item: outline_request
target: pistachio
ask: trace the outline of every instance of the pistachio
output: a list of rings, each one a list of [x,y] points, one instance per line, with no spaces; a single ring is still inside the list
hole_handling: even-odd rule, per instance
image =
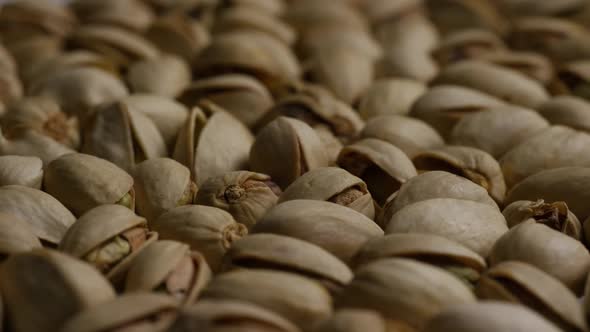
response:
[[[274,183],[270,177],[264,174],[245,171],[228,172],[222,176],[214,177],[210,178],[202,184],[195,199],[196,204],[206,205],[219,208],[228,212],[234,217],[236,221],[251,229],[267,211],[275,205],[281,192],[280,188]]]
[[[362,97],[359,104],[359,111],[360,115],[363,119],[368,120],[376,116],[383,115],[406,115],[410,112],[411,108],[415,101],[419,99],[427,90],[425,85],[417,80],[399,78],[377,79],[366,91]]]
[[[178,96],[190,83],[191,79],[191,73],[188,63],[176,56],[170,55],[164,55],[156,58],[139,61],[132,64],[129,68],[127,75],[127,79],[134,92],[143,93],[149,93],[174,98]]]
[[[8,103],[15,101],[23,97],[23,88],[22,83],[16,73],[3,72],[0,76],[0,85],[3,89],[0,93],[0,101]]]
[[[163,52],[173,54],[180,57],[189,62],[193,60],[210,42],[210,36],[208,30],[197,20],[187,15],[179,13],[160,16],[156,19],[145,33],[146,38],[159,48]],[[163,1],[169,2],[168,0]]]
[[[298,1],[290,3],[288,10],[285,13],[285,20],[304,36],[307,29],[311,29],[319,25],[324,26],[341,26],[350,27],[361,30],[366,30],[368,25],[364,17],[356,10],[351,6],[343,2],[332,2],[328,3],[312,1]]]
[[[361,309],[340,309],[334,313],[331,317],[323,321],[315,327],[314,332],[361,332],[366,331],[383,332],[387,331],[385,320],[376,311]]]
[[[233,0],[228,4],[224,4],[227,6],[243,6],[258,10],[265,13],[269,15],[279,16],[283,14],[286,10],[287,5],[283,1],[269,0]]]
[[[318,23],[318,24],[305,29],[299,37],[298,43],[296,46],[296,50],[303,62],[310,59],[319,52],[321,52],[327,48],[340,48],[344,51],[349,52],[353,52],[363,57],[368,61],[374,61],[379,59],[382,55],[382,50],[380,46],[370,33],[363,29],[357,27],[346,25],[335,25]]]
[[[550,85],[555,75],[555,71],[549,58],[541,54],[529,52],[500,52],[496,53],[491,53],[483,55],[478,59],[510,69],[517,71],[545,86]]]
[[[590,132],[590,105],[588,102],[581,98],[573,96],[558,96],[539,106],[538,110],[539,114],[552,124],[557,125],[563,125],[581,131]]]
[[[532,219],[538,223],[543,224],[558,231],[570,236],[580,241],[582,237],[582,225],[578,219],[568,208],[567,204],[561,201],[550,203],[545,203],[542,199],[535,201],[516,201],[508,205],[502,212],[506,219],[509,227],[511,228],[527,220]]]
[[[44,187],[47,192],[57,198],[75,214],[79,216],[94,207],[105,204],[114,204],[120,201],[127,201],[126,206],[133,210],[135,203],[135,194],[133,188],[133,178],[127,173],[108,161],[89,155],[77,153],[62,156],[48,165],[45,170]]]
[[[74,151],[66,146],[57,142],[51,138],[48,137],[33,130],[25,130],[27,131],[21,132],[10,140],[3,136],[2,132],[0,130],[0,156],[5,156],[10,155],[36,157],[40,158],[45,166],[52,161],[66,154],[73,153]]]
[[[496,5],[485,0],[444,0],[442,1],[426,1],[428,10],[432,13],[432,20],[443,33],[449,33],[455,31],[473,28],[478,28],[486,30],[490,30],[501,35],[505,33],[508,27],[508,22],[500,14]]]
[[[503,11],[512,16],[552,16],[567,15],[580,9],[585,5],[584,1],[576,0],[565,0],[548,3],[538,3],[533,0],[501,0],[497,3]]]
[[[20,217],[10,212],[0,212],[0,257],[3,259],[17,253],[30,251],[37,248],[42,248],[42,245],[39,239],[35,234],[35,230],[29,226],[27,222]]]
[[[8,156],[0,156],[0,186],[11,185],[19,185],[26,186],[40,190],[43,178],[43,167],[42,160],[37,157],[29,157],[10,155]]]
[[[95,23],[99,24],[101,23],[120,26],[131,30],[142,31],[146,29],[151,23],[155,16],[152,10],[144,2],[137,0],[106,0],[75,0],[68,5],[72,8],[79,18],[85,22]]]
[[[432,52],[433,56],[441,66],[445,66],[449,64],[468,59],[473,59],[480,58],[489,54],[496,54],[505,51],[507,47],[501,39],[497,35],[490,31],[476,28],[470,29],[458,30],[448,34],[442,39],[436,49]]]

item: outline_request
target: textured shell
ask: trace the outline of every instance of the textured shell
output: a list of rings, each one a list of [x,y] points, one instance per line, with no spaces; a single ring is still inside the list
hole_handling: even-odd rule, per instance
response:
[[[39,157],[42,161],[44,166],[63,155],[75,152],[75,151],[68,147],[59,143],[48,137],[31,130],[24,131],[25,132],[10,140],[6,139],[0,132],[0,155],[7,155],[30,156]]]
[[[279,314],[296,324],[303,330],[308,330],[316,323],[330,316],[332,312],[332,300],[326,289],[311,279],[294,274],[261,269],[259,270],[238,270],[221,274],[212,280],[202,294],[204,299],[238,300],[255,304]]]
[[[238,268],[242,267],[249,268],[251,263],[257,268],[265,268],[294,273],[298,273],[304,276],[313,278],[328,285],[335,284],[338,288],[346,285],[353,277],[352,271],[340,260],[320,247],[305,241],[290,237],[273,234],[264,234],[260,233],[248,236],[238,240],[226,254],[225,259],[225,268]]]
[[[137,93],[150,93],[167,97],[174,98],[178,96],[190,83],[191,79],[190,67],[184,60],[172,55],[164,55],[160,57],[136,62],[130,66],[127,75],[127,79],[133,91]]]
[[[381,313],[386,319],[402,321],[417,329],[421,329],[432,317],[447,308],[462,304],[475,302],[475,297],[466,285],[457,278],[441,269],[422,263],[406,259],[393,258],[375,261],[358,269],[353,280],[336,299],[337,308],[363,308],[375,310]],[[413,301],[407,301],[406,296],[411,296]]]
[[[425,84],[416,80],[391,78],[389,79],[383,79],[375,81],[367,90],[360,101],[359,108],[359,112],[362,118],[366,120],[379,115],[389,115],[396,114],[405,115],[409,113],[414,102],[422,96],[427,90]]]
[[[23,186],[13,185],[0,187],[0,212],[5,213],[9,213],[27,222],[36,236],[43,240],[53,244],[58,244],[68,229],[76,220],[72,213],[56,199],[42,191]]]
[[[144,217],[149,221],[153,221],[160,215],[168,210],[177,207],[188,189],[191,185],[190,173],[189,169],[174,160],[167,158],[157,158],[144,161],[137,165],[133,175],[136,204],[138,214]],[[192,196],[189,202],[187,203],[192,203]]]
[[[578,218],[569,210],[567,204],[563,202],[546,203],[542,200],[534,201],[523,200],[514,202],[506,206],[502,212],[506,219],[509,227],[511,228],[527,220],[531,219],[549,226],[554,229],[570,236],[577,240],[581,240],[583,236],[582,229],[582,225]]]
[[[18,185],[27,186],[36,189],[40,189],[41,187],[43,176],[43,164],[41,159],[37,157],[18,156],[13,155],[9,156],[0,156],[0,186],[11,185]]]
[[[558,326],[569,331],[585,331],[587,327],[583,311],[575,295],[564,285],[558,280],[531,265],[520,262],[511,261],[498,264],[487,271],[482,276],[475,291],[479,298],[500,300],[527,305],[527,302],[533,300],[529,307],[552,320]]]
[[[278,205],[269,211],[252,230],[253,233],[270,233],[289,236],[310,242],[321,247],[346,262],[350,261],[355,252],[359,249],[366,240],[383,235],[383,231],[374,222],[358,212],[336,204],[327,202],[310,200],[291,200]]]
[[[494,107],[484,112],[480,112],[463,116],[453,129],[450,140],[452,144],[467,146],[477,148],[487,152],[496,158],[499,158],[512,148],[537,133],[549,127],[549,123],[541,116],[537,112],[520,107],[510,106],[503,106],[501,107]]]
[[[386,332],[387,329],[385,321],[380,314],[374,311],[361,309],[340,309],[333,314],[330,318],[320,323],[314,331],[319,332],[364,332],[368,331],[377,332]]]
[[[590,268],[590,253],[580,242],[568,236],[543,225],[532,222],[525,222],[513,228],[498,240],[491,251],[489,259],[492,266],[505,261],[514,260],[528,263],[557,278],[577,294],[582,291],[586,276]]]
[[[567,126],[581,131],[590,132],[590,105],[588,102],[581,98],[573,96],[557,96],[539,106],[538,110],[539,114],[552,124]]]
[[[462,244],[485,258],[489,255],[495,242],[508,230],[505,219],[498,209],[489,205],[471,201],[446,198],[437,198],[422,201],[406,206],[393,215],[387,224],[386,233],[425,233],[443,236]]]
[[[384,115],[382,116],[376,116],[370,119],[366,124],[361,133],[361,138],[374,138],[386,141],[394,145],[400,149],[411,158],[422,151],[440,147],[444,145],[444,140],[436,130],[424,121],[417,119],[399,115]]]
[[[30,227],[28,223],[21,218],[10,213],[1,212],[0,215],[0,254],[11,254],[29,251],[38,248],[42,248],[42,245],[39,239],[35,234],[34,230]]]
[[[112,204],[118,201],[132,189],[134,179],[124,171],[108,161],[89,155],[77,153],[66,155],[55,160],[47,166],[45,170],[44,187],[47,192],[58,199],[78,216],[96,206],[104,204]]]
[[[501,302],[479,302],[481,303],[458,306],[450,309],[434,317],[425,328],[424,332],[444,332],[448,331],[461,332],[483,332],[506,331],[534,331],[557,332],[561,330],[538,314],[524,306]]]
[[[9,309],[11,321],[15,331],[24,332],[30,332],[46,330],[57,331],[66,320],[80,311],[114,299],[116,295],[111,285],[92,267],[67,255],[51,250],[39,249],[32,252],[13,255],[3,263],[0,273],[2,279],[1,290],[4,302]],[[43,275],[43,282],[30,276]],[[55,305],[57,299],[60,305]]]

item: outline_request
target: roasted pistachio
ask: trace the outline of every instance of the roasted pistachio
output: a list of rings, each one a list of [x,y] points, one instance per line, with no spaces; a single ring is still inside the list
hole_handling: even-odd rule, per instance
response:
[[[590,75],[590,61],[584,60],[580,60],[567,63],[561,66],[558,71],[556,79],[552,86],[553,93],[559,95],[568,94],[583,98],[587,100],[590,99],[589,87]]]
[[[42,245],[39,239],[35,234],[35,230],[25,221],[20,217],[10,212],[0,212],[0,256],[3,260],[13,254],[30,251],[37,248],[41,248]]]
[[[545,86],[550,85],[555,75],[555,71],[553,65],[548,57],[540,54],[529,52],[500,52],[496,53],[491,53],[483,55],[478,59],[494,64],[517,71],[532,79],[537,81]]]
[[[577,240],[581,240],[583,236],[582,231],[582,225],[578,219],[568,208],[567,204],[562,201],[546,203],[541,199],[536,201],[516,201],[508,205],[502,212],[505,217],[510,228],[530,219],[547,226],[572,237]]]
[[[455,31],[449,34],[442,39],[437,47],[433,50],[432,54],[439,64],[443,66],[466,59],[475,59],[480,58],[485,55],[499,53],[506,50],[506,46],[499,36],[490,31],[482,29],[466,29]]]
[[[45,166],[52,161],[66,154],[73,153],[74,151],[66,146],[57,142],[51,138],[48,137],[33,130],[25,130],[27,131],[21,132],[10,140],[3,136],[2,132],[0,130],[0,156],[14,155],[21,156],[31,156],[40,158]]]
[[[377,80],[370,86],[362,97],[359,104],[359,111],[360,115],[363,119],[368,120],[375,116],[384,115],[405,115],[409,113],[414,102],[427,91],[426,86],[422,83],[416,80],[399,78],[390,78]]]
[[[127,75],[127,80],[131,86],[132,91],[138,93],[149,93],[174,98],[178,96],[190,83],[191,79],[191,74],[189,65],[182,59],[176,56],[170,55],[164,55],[156,58],[139,61],[132,64],[129,68]]]
[[[477,28],[486,30],[490,30],[501,35],[506,32],[508,25],[505,18],[501,16],[495,4],[485,0],[446,0],[438,1],[426,1],[427,7],[433,15],[432,20],[443,33],[449,33],[455,31],[473,28]]]
[[[43,178],[43,167],[42,160],[37,157],[30,157],[9,155],[7,156],[0,156],[0,186],[11,185],[19,185],[26,186],[40,190]]]
[[[110,24],[137,31],[143,31],[150,25],[153,20],[155,15],[148,5],[141,1],[137,0],[83,0],[77,0],[70,3],[70,8],[72,8],[79,18],[85,22]]]
[[[311,29],[319,25],[328,26],[341,26],[352,27],[361,30],[366,30],[368,25],[364,17],[354,8],[344,2],[334,2],[296,1],[291,3],[288,9],[285,13],[285,20],[298,31],[304,35],[307,29]]]
[[[564,125],[580,131],[590,132],[590,105],[588,102],[581,98],[573,96],[557,96],[539,106],[538,110],[539,114],[552,124],[557,125]]]
[[[297,53],[304,63],[308,60],[311,60],[314,56],[328,48],[339,48],[343,51],[348,52],[353,52],[363,57],[365,61],[374,61],[379,59],[383,54],[381,47],[369,32],[363,29],[358,29],[357,27],[346,25],[337,25],[323,24],[319,23],[302,31],[303,34],[298,36],[298,41],[296,48]]]
[[[162,51],[168,53],[176,55],[190,62],[210,43],[210,36],[208,30],[197,20],[187,15],[180,13],[171,13],[173,14],[164,15],[156,19],[144,35],[148,39]],[[180,1],[173,1],[177,3]],[[169,2],[168,0],[163,1]]]
[[[386,322],[380,314],[375,311],[363,309],[340,309],[334,313],[331,317],[318,324],[313,331],[316,332],[361,332],[365,331],[382,332],[386,332],[387,330]]]

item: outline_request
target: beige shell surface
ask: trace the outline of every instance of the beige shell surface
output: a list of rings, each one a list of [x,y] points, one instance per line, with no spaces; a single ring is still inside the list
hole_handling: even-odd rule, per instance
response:
[[[321,167],[309,171],[298,178],[288,187],[284,191],[279,198],[278,203],[299,199],[303,199],[327,201],[334,196],[348,189],[357,187],[362,191],[367,192],[366,185],[363,180],[351,174],[342,168],[334,167]]]
[[[545,103],[539,106],[538,110],[539,114],[552,124],[557,125],[562,125],[570,127],[574,129],[586,132],[590,132],[590,104],[582,98],[567,95],[565,96],[558,96],[551,99]]]
[[[466,59],[480,58],[488,54],[502,53],[506,50],[506,46],[500,37],[493,32],[488,30],[473,28],[454,31],[443,37],[438,45],[432,52],[433,56],[439,64],[445,66],[452,63]]]
[[[10,254],[29,251],[38,248],[42,248],[42,245],[39,239],[35,234],[34,230],[30,227],[28,223],[19,217],[10,213],[0,212],[0,252],[4,254]]]
[[[495,5],[485,0],[442,0],[438,1],[426,1],[427,9],[433,14],[431,19],[439,28],[443,34],[465,29],[476,28],[492,31],[500,35],[504,34],[509,27],[505,17],[503,17]]]
[[[554,78],[555,74],[555,70],[552,63],[548,57],[537,53],[527,52],[498,52],[483,55],[478,59],[497,65],[504,67],[508,69],[512,69],[523,74],[528,77],[544,85],[549,85]]]
[[[133,0],[122,1],[114,0],[89,0],[78,0],[70,3],[69,5],[84,22],[102,23],[116,25],[132,30],[143,31],[150,25],[154,18],[155,14],[147,4],[141,1]]]
[[[210,33],[202,23],[186,14],[181,13],[159,16],[145,33],[145,37],[158,47],[163,52],[176,55],[187,61],[192,61],[211,41]]]
[[[367,120],[375,116],[382,115],[399,114],[404,115],[409,113],[414,102],[422,96],[427,90],[425,84],[417,80],[398,78],[392,78],[377,80],[369,87],[361,99],[359,107],[359,112],[362,118]]]
[[[27,186],[36,189],[40,189],[43,177],[43,164],[41,159],[37,157],[18,156],[12,155],[10,156],[0,156],[0,186],[11,185],[18,185]]]
[[[182,59],[173,55],[164,55],[157,58],[144,60],[133,63],[129,68],[127,75],[127,80],[131,86],[134,93],[148,93],[173,98],[177,97],[190,83],[191,77],[190,66]]]
[[[5,155],[32,156],[40,158],[42,161],[44,166],[48,164],[52,161],[66,154],[70,154],[76,151],[44,135],[38,133],[32,130],[28,130],[12,139],[6,139],[0,131],[0,155]]]
[[[367,331],[380,332],[387,332],[386,322],[378,312],[364,309],[347,309],[338,310],[329,318],[319,324],[314,331],[321,332],[363,332]]]

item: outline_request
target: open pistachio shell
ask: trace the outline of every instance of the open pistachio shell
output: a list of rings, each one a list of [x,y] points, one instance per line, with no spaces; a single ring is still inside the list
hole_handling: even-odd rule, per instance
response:
[[[207,284],[211,278],[211,271],[204,258],[199,252],[191,251],[187,244],[174,241],[164,240],[151,243],[135,258],[130,267],[127,275],[125,292],[139,292],[143,291],[162,292],[174,297],[184,305],[189,305],[195,302],[201,291]]]
[[[0,186],[11,185],[19,185],[26,186],[40,190],[43,178],[43,164],[41,159],[37,157],[32,157],[9,155],[7,156],[0,156]]]
[[[80,215],[92,208],[104,204],[125,203],[126,195],[131,196],[126,199],[131,200],[127,206],[132,209],[134,208],[133,178],[127,173],[108,161],[89,155],[76,153],[65,155],[57,159],[48,165],[45,170],[44,187],[47,192],[57,198],[75,214]]]
[[[573,96],[558,96],[539,106],[538,111],[539,114],[552,124],[567,126],[580,131],[590,132],[590,103],[581,98]]]
[[[432,14],[432,20],[443,33],[447,33],[472,28],[477,28],[492,31],[501,35],[507,31],[508,23],[495,6],[495,4],[485,0],[443,0],[441,1],[426,1],[427,7]]]
[[[66,322],[60,332],[105,332],[118,331],[126,329],[130,330],[147,331],[166,331],[169,326],[174,322],[178,305],[172,297],[149,293],[136,293],[123,295],[110,301],[101,303],[101,304],[87,310],[83,311]]]
[[[505,219],[498,209],[490,205],[472,201],[447,198],[436,198],[417,202],[406,206],[393,215],[387,224],[386,229],[386,234],[397,233],[425,233],[443,236],[462,244],[484,257],[488,256],[494,244],[508,229]]]
[[[475,304],[463,305],[452,308],[443,312],[431,319],[423,332],[444,332],[448,331],[461,332],[483,332],[506,331],[535,331],[556,332],[563,331],[532,310],[520,305],[498,302],[487,301]]]
[[[359,111],[360,115],[363,119],[368,120],[373,117],[381,115],[405,115],[409,113],[415,101],[427,91],[425,84],[416,80],[400,78],[378,79],[369,87],[362,97],[359,104]]]
[[[489,260],[492,266],[505,261],[514,260],[531,264],[558,279],[577,294],[581,294],[590,266],[590,254],[582,243],[566,235],[533,221],[528,221],[514,227],[496,242],[490,254]]]
[[[93,308],[102,303],[115,299],[115,293],[111,285],[91,266],[62,253],[56,251],[44,249],[40,249],[27,253],[15,254],[4,262],[0,271],[2,296],[15,332],[30,332],[46,330],[53,331],[58,331],[68,318],[83,310]],[[42,282],[31,276],[44,276]]]
[[[371,309],[381,313],[386,320],[402,322],[417,330],[425,326],[429,319],[447,308],[462,304],[475,302],[475,297],[467,286],[451,274],[441,269],[422,263],[407,259],[391,258],[376,261],[363,266],[356,271],[354,279],[336,299],[337,308],[360,308]],[[407,296],[411,296],[412,301],[407,301]]]
[[[213,177],[204,182],[200,188],[195,199],[196,204],[206,205],[216,207],[224,210],[228,212],[234,217],[236,221],[250,228],[254,226],[261,217],[265,215],[267,211],[275,205],[281,192],[278,187],[269,176],[264,174],[245,171],[228,172],[224,176]]]
[[[131,65],[127,74],[127,79],[134,93],[149,93],[174,98],[178,96],[190,83],[191,79],[191,74],[189,64],[182,59],[176,56],[170,55],[164,55],[159,57],[136,62]]]
[[[318,324],[313,331],[316,332],[362,332],[366,331],[381,332],[387,332],[386,322],[378,312],[364,309],[351,309],[345,308],[337,311],[329,318]]]
[[[550,59],[543,55],[530,52],[498,52],[483,55],[478,59],[510,69],[517,71],[545,86],[550,84],[555,75],[555,71]]]
[[[433,81],[435,85],[448,84],[459,85],[478,90],[517,105],[534,108],[547,100],[550,97],[541,84],[531,79],[516,71],[504,68],[493,64],[475,60],[466,60],[449,66],[442,70],[438,77]]]
[[[329,290],[336,292],[349,283],[353,276],[351,270],[340,260],[322,248],[308,242],[287,236],[261,233],[248,236],[236,241],[224,257],[224,269],[246,268],[267,269],[289,272],[316,279]]]
[[[480,299],[486,299],[504,301],[522,304],[536,311],[561,328],[565,331],[587,331],[587,326],[583,311],[575,295],[558,280],[535,267],[525,263],[513,261],[500,263],[487,271],[482,275],[475,292]]]
[[[546,203],[542,199],[535,201],[528,201],[526,200],[516,201],[508,205],[502,212],[505,217],[510,228],[530,219],[547,226],[572,237],[577,240],[581,240],[583,236],[581,223],[578,219],[568,208],[567,204],[562,201]]]
[[[590,166],[590,158],[587,157],[590,150],[590,134],[582,132],[563,126],[553,126],[528,138],[508,151],[502,158],[500,162],[507,186],[511,187],[529,176],[544,170],[561,167],[578,166],[582,167]]]
[[[332,312],[332,300],[327,290],[314,280],[291,273],[261,269],[237,270],[221,274],[211,281],[203,293],[203,299],[226,300],[237,300],[255,304],[278,314],[293,322],[304,331],[308,330],[316,323],[330,316]]]
[[[499,107],[493,107],[485,111],[466,115],[461,118],[452,131],[450,140],[453,144],[467,146],[479,149],[489,153],[495,158],[499,158],[512,148],[535,134],[548,129],[549,123],[535,111],[515,106],[501,106]]]
[[[279,204],[268,212],[255,226],[251,232],[256,233],[270,233],[289,236],[310,242],[321,247],[347,263],[366,240],[383,235],[383,231],[371,220],[360,213],[334,203],[312,200],[293,200]]]
[[[18,185],[9,185],[0,187],[0,213],[9,213],[22,220],[26,221],[38,238],[50,244],[54,245],[59,243],[69,227],[75,222],[75,218],[69,210],[61,204],[58,200],[42,191]]]
[[[146,37],[163,52],[176,55],[190,62],[210,43],[210,36],[208,30],[197,20],[187,15],[176,13],[161,16],[157,18],[145,33]]]
[[[269,175],[283,190],[297,178],[308,171],[316,168],[328,166],[328,160],[325,148],[316,133],[306,124],[300,120],[284,117],[278,117],[263,128],[258,134],[250,152],[250,160],[251,170]]]
[[[440,147],[444,145],[444,140],[436,130],[428,124],[421,120],[400,115],[383,115],[371,118],[366,124],[361,133],[361,138],[374,138],[386,141],[394,145],[400,149],[411,158],[422,151]]]
[[[3,156],[11,155],[39,157],[45,166],[52,161],[66,154],[76,152],[65,145],[61,144],[50,138],[33,130],[27,130],[20,133],[16,136],[9,139],[3,136],[0,130],[0,155]]]
[[[485,188],[493,199],[500,204],[504,201],[506,190],[506,186],[503,174],[499,164],[491,155],[484,151],[474,148],[458,146],[447,146],[440,148],[426,151],[417,155],[412,159],[418,170],[422,171],[443,170],[464,177]]]
[[[373,200],[363,180],[338,167],[322,167],[310,171],[295,180],[279,197],[279,203],[299,199],[327,201],[351,208],[365,215],[370,219],[374,219],[375,215],[375,209]]]
[[[442,67],[465,59],[472,59],[479,58],[485,55],[499,53],[506,50],[506,46],[499,36],[490,31],[482,29],[466,29],[455,31],[446,35],[432,53],[433,56]]]
[[[154,13],[148,5],[142,1],[136,0],[89,0],[77,0],[68,4],[82,21],[90,23],[102,23],[110,25],[114,25],[137,31],[143,31],[149,26],[154,19]]]
[[[222,258],[227,251],[232,245],[234,241],[246,235],[248,231],[244,225],[237,223],[230,214],[220,209],[213,207],[198,205],[176,207],[163,214],[154,221],[150,221],[150,227],[159,233],[159,237],[164,240],[174,240],[186,243],[194,250],[201,252],[205,257],[209,265],[213,271],[219,270]]]
[[[42,245],[38,237],[35,235],[35,231],[29,225],[29,224],[20,217],[9,212],[0,212],[0,255],[6,257],[13,254],[30,251],[37,248],[42,248]]]

